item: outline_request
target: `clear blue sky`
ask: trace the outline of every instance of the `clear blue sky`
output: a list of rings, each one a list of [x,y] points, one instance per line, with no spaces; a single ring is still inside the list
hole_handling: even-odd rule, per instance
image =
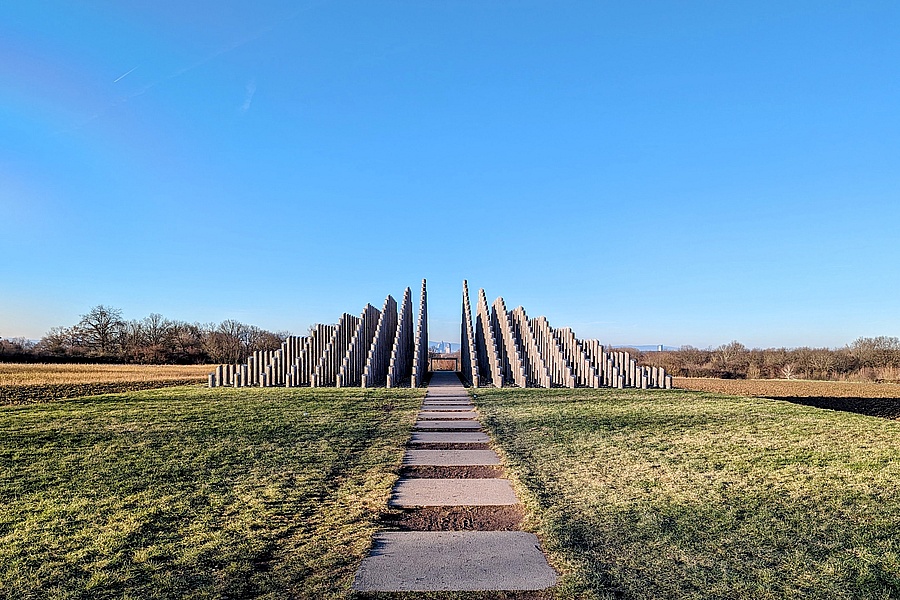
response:
[[[509,302],[586,336],[613,343],[713,346],[736,339],[750,346],[840,346],[860,336],[900,335],[900,2],[810,2],[390,1],[11,1],[0,6],[0,336],[40,338],[51,326],[73,324],[96,303],[120,307],[128,319],[158,312],[170,318],[206,322],[234,318],[270,329],[303,333],[312,322],[335,322],[342,311],[352,312],[429,278],[431,340],[458,339],[461,279]]]

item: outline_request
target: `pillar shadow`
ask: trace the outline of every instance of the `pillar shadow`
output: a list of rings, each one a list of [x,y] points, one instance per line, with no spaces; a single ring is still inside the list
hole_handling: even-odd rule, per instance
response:
[[[900,419],[900,398],[871,398],[849,397],[786,397],[766,396],[774,400],[780,400],[802,405],[825,409],[848,412],[889,419]]]

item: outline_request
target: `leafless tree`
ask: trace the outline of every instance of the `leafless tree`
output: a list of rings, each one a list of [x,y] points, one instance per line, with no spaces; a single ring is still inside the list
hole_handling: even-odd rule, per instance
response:
[[[86,314],[82,316],[77,326],[81,336],[81,342],[88,350],[90,354],[101,357],[110,357],[116,355],[124,323],[122,319],[121,310],[103,305],[97,305]]]

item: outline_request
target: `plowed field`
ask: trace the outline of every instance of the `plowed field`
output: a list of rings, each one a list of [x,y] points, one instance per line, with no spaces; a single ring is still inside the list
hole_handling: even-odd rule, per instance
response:
[[[792,380],[732,380],[701,378],[675,378],[675,387],[682,389],[720,393],[732,395],[769,398],[826,409],[845,411],[874,416],[895,419],[900,419],[900,385],[888,383],[833,382],[827,381]]]
[[[212,367],[204,365],[123,365],[47,364],[28,364],[0,363],[0,404],[26,404],[74,397],[141,390],[192,384],[204,382]]]

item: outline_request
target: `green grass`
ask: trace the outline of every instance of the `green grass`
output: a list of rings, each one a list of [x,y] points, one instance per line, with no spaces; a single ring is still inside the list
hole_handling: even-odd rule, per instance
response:
[[[818,409],[763,399],[738,398],[697,392],[620,390],[478,390],[478,406],[534,518],[527,524],[541,535],[553,564],[565,572],[556,596],[563,598],[900,598],[900,422]]]
[[[0,407],[0,598],[216,598],[349,597],[349,584],[378,526],[422,392],[412,390],[209,389],[187,387],[84,398],[39,405]],[[530,512],[528,526],[540,534],[553,564],[563,572],[558,598],[900,598],[900,422],[821,410],[787,403],[680,391],[589,390],[478,390],[477,402]],[[469,596],[433,593],[434,598]]]
[[[0,407],[0,598],[219,598],[345,597],[386,503],[422,390],[208,389],[185,387],[76,399],[51,404]]]

